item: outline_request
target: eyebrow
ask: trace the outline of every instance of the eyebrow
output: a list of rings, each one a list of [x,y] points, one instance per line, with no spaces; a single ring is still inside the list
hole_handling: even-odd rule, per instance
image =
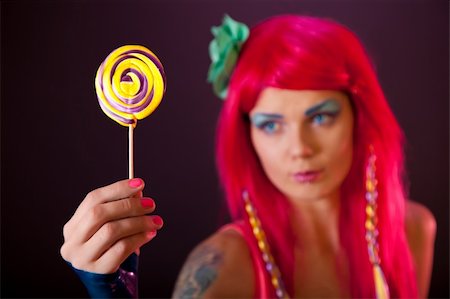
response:
[[[272,113],[265,113],[259,112],[257,113],[256,113],[251,116],[250,117],[251,122],[257,125],[258,124],[260,124],[268,120],[271,120],[276,119],[276,120],[285,118],[282,116],[284,115]]]
[[[341,106],[340,105],[336,100],[332,99],[328,99],[323,102],[316,105],[306,110],[305,113],[306,116],[310,116],[318,112],[326,111],[331,110],[336,111],[336,112],[340,110]]]

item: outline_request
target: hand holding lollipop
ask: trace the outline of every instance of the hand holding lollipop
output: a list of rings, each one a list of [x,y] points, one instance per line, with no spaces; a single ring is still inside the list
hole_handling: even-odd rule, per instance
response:
[[[95,80],[95,87],[100,106],[104,113],[109,117],[120,124],[129,127],[129,178],[134,178],[133,159],[133,130],[137,123],[137,121],[146,117],[154,111],[160,103],[164,94],[166,86],[166,80],[164,70],[162,64],[153,52],[142,46],[136,45],[127,45],[114,50],[103,62],[98,69]]]

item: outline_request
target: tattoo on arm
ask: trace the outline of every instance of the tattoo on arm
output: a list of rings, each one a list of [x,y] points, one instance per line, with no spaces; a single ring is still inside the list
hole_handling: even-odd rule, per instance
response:
[[[222,253],[218,250],[209,246],[201,246],[193,251],[191,255],[190,255],[182,269],[176,284],[172,298],[181,298],[185,299],[192,298],[200,298],[217,277],[218,268],[222,263],[223,258]]]

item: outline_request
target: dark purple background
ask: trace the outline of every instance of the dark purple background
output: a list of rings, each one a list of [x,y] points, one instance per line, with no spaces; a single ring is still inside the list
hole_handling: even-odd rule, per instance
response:
[[[226,219],[214,163],[214,143],[215,123],[222,102],[214,97],[205,79],[209,64],[208,45],[211,38],[210,27],[219,24],[225,13],[250,25],[270,15],[290,12],[330,17],[350,27],[361,37],[373,59],[386,94],[407,138],[407,167],[410,179],[410,197],[431,208],[439,224],[430,297],[448,297],[449,265],[448,253],[449,177],[448,172],[449,50],[448,1],[261,1],[180,1],[171,0],[149,1],[3,1],[1,5],[1,268],[1,297],[83,297],[87,293],[59,255],[63,227],[87,192],[127,176],[127,130],[106,117],[99,108],[93,86],[93,80],[98,66],[110,51],[124,44],[143,44],[153,50],[164,63],[168,79],[167,93],[157,111],[138,125],[135,131],[135,173],[147,181],[146,194],[155,198],[158,212],[165,219],[165,226],[156,239],[142,249],[140,269],[140,293],[142,297],[168,297],[184,259],[192,247],[211,233]]]

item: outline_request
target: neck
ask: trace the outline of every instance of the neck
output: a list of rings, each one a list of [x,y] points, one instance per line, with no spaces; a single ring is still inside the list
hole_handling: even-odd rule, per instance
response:
[[[339,250],[339,233],[338,235],[340,197],[338,192],[336,192],[328,197],[310,201],[292,201],[293,211],[291,215],[291,224],[295,233],[299,247],[306,250],[309,249],[323,251],[331,251],[337,253]]]

